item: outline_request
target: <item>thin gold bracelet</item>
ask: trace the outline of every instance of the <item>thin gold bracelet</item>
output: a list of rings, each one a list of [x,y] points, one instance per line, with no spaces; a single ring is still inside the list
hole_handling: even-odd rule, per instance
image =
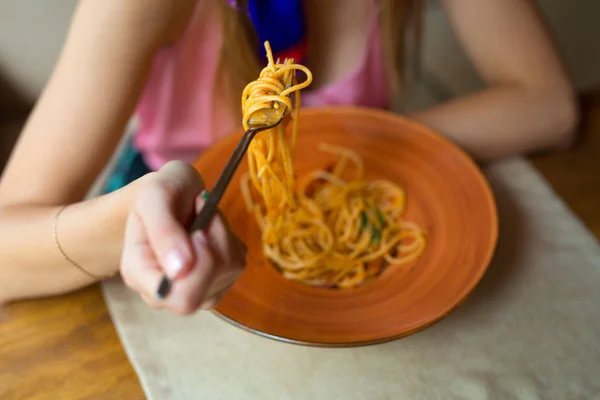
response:
[[[73,260],[66,254],[61,245],[58,238],[57,228],[58,222],[59,217],[63,211],[67,208],[67,204],[59,209],[55,216],[53,220],[53,235],[55,243],[59,251],[66,260],[73,266],[83,273],[92,278],[98,280],[109,278],[111,276],[103,276],[97,275],[88,271],[82,267]]]

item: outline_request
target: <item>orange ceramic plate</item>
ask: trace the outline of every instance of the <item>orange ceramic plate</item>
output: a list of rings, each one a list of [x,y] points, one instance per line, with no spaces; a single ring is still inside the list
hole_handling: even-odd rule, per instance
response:
[[[408,198],[407,218],[420,224],[427,232],[427,247],[422,257],[412,264],[387,268],[378,279],[359,288],[348,290],[332,290],[316,288],[285,279],[262,255],[259,230],[253,218],[246,210],[239,187],[240,174],[248,170],[245,159],[221,203],[222,210],[231,223],[232,228],[249,247],[247,269],[216,310],[222,317],[240,327],[271,338],[295,343],[319,346],[353,346],[377,343],[399,338],[429,326],[448,314],[464,300],[481,279],[491,259],[497,239],[497,216],[493,196],[482,174],[473,161],[455,145],[424,127],[399,116],[376,110],[344,107],[302,110],[295,162],[298,176],[330,165],[335,158],[316,149],[319,142],[348,146],[364,157],[368,179],[385,178],[397,183],[406,189]],[[239,139],[238,134],[220,142],[202,156],[196,165],[204,177],[209,189],[215,183]]]

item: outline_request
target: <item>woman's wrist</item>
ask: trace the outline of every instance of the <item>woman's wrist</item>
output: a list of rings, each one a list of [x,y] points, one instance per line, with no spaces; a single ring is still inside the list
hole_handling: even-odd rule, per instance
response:
[[[92,275],[100,277],[112,276],[119,271],[119,265],[123,244],[124,234],[127,218],[139,191],[151,175],[138,180],[112,193],[83,202],[67,206],[60,215],[58,220],[60,245],[66,256],[72,261]]]

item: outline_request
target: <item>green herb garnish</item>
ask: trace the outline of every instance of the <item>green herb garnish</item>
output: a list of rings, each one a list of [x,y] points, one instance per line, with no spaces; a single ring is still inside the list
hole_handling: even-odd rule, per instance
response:
[[[361,211],[361,217],[360,232],[364,231],[368,227],[372,228],[371,242],[376,244],[380,243],[383,229],[386,223],[382,213],[378,208],[375,208],[375,212],[377,219],[377,224],[371,223],[368,216],[367,211]]]

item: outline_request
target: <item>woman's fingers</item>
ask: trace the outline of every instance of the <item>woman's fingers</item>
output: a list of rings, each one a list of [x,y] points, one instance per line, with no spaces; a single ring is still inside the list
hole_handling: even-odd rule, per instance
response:
[[[229,225],[227,220],[223,216],[219,210],[214,217],[209,227],[208,234],[209,241],[212,246],[214,246],[218,253],[223,255],[224,259],[222,261],[227,262],[231,262],[233,259],[246,258],[247,249],[244,243],[234,234]],[[201,210],[205,202],[204,198],[200,194],[196,199],[196,204],[195,206],[197,214]]]
[[[139,293],[145,302],[153,308],[166,308],[182,315],[190,314],[200,308],[213,309],[232,286],[245,266],[245,247],[231,231],[225,219],[219,215],[215,216],[207,232],[198,231],[189,235],[184,224],[194,213],[195,205],[199,210],[203,205],[202,195],[203,182],[195,170],[183,163],[169,163],[158,172],[141,194],[128,219],[125,236],[125,242],[121,262],[121,271],[126,284]],[[164,299],[158,299],[155,294],[165,272],[172,280],[169,296]]]
[[[215,279],[211,284],[202,307],[203,308],[214,308],[220,301],[225,294],[233,285],[238,277],[244,271],[247,251],[246,247],[243,243],[232,231],[226,219],[219,212],[214,218],[209,228],[208,235],[209,244],[211,245],[219,266]],[[202,196],[198,196],[196,203],[196,209],[200,210],[204,203]]]
[[[165,299],[158,299],[155,294],[163,275],[162,271],[148,243],[142,242],[132,246],[133,242],[129,242],[123,252],[121,264],[121,273],[126,284],[141,295],[142,299],[150,306],[154,308],[167,308],[180,315],[187,315],[197,310],[204,300],[215,277],[217,269],[217,264],[202,232],[195,232],[191,238],[194,252],[198,261],[187,275],[178,279],[173,282],[169,296]],[[132,216],[126,230],[127,239],[131,239],[132,235],[139,233],[143,228],[137,217]]]
[[[194,255],[189,236],[184,226],[193,209],[194,201],[198,193],[202,191],[204,186],[202,180],[197,172],[187,164],[179,162],[173,162],[165,165],[157,174],[157,178],[144,189],[135,206],[135,210],[140,217],[145,228],[148,240],[155,253],[157,258],[165,273],[172,280],[186,273],[192,266],[194,262]]]
[[[192,240],[197,259],[196,264],[189,274],[173,283],[169,297],[165,300],[169,308],[178,313],[184,315],[190,314],[199,308],[206,309],[212,309],[218,304],[227,291],[231,288],[242,271],[245,263],[245,258],[240,257],[239,250],[235,253],[228,249],[226,255],[218,249],[226,248],[223,242],[230,242],[234,243],[235,237],[229,234],[223,237],[212,234],[208,239],[202,231],[192,233]]]
[[[151,185],[144,191],[135,211],[139,216],[144,226],[149,244],[153,249],[160,264],[165,273],[169,278],[174,279],[187,268],[191,267],[194,260],[190,242],[187,233],[182,225],[172,213],[171,198],[177,194],[157,182]]]
[[[121,274],[124,281],[127,285],[138,292],[151,293],[157,288],[162,278],[162,271],[153,250],[150,248],[142,221],[136,212],[131,212],[126,223],[125,236],[125,245],[121,257]]]
[[[192,313],[198,309],[209,291],[210,287],[216,276],[218,267],[216,258],[206,240],[203,233],[199,231],[193,233],[191,237],[194,251],[196,255],[196,263],[187,275],[173,282],[171,288],[169,295],[164,301],[169,309],[181,315],[187,315]]]

